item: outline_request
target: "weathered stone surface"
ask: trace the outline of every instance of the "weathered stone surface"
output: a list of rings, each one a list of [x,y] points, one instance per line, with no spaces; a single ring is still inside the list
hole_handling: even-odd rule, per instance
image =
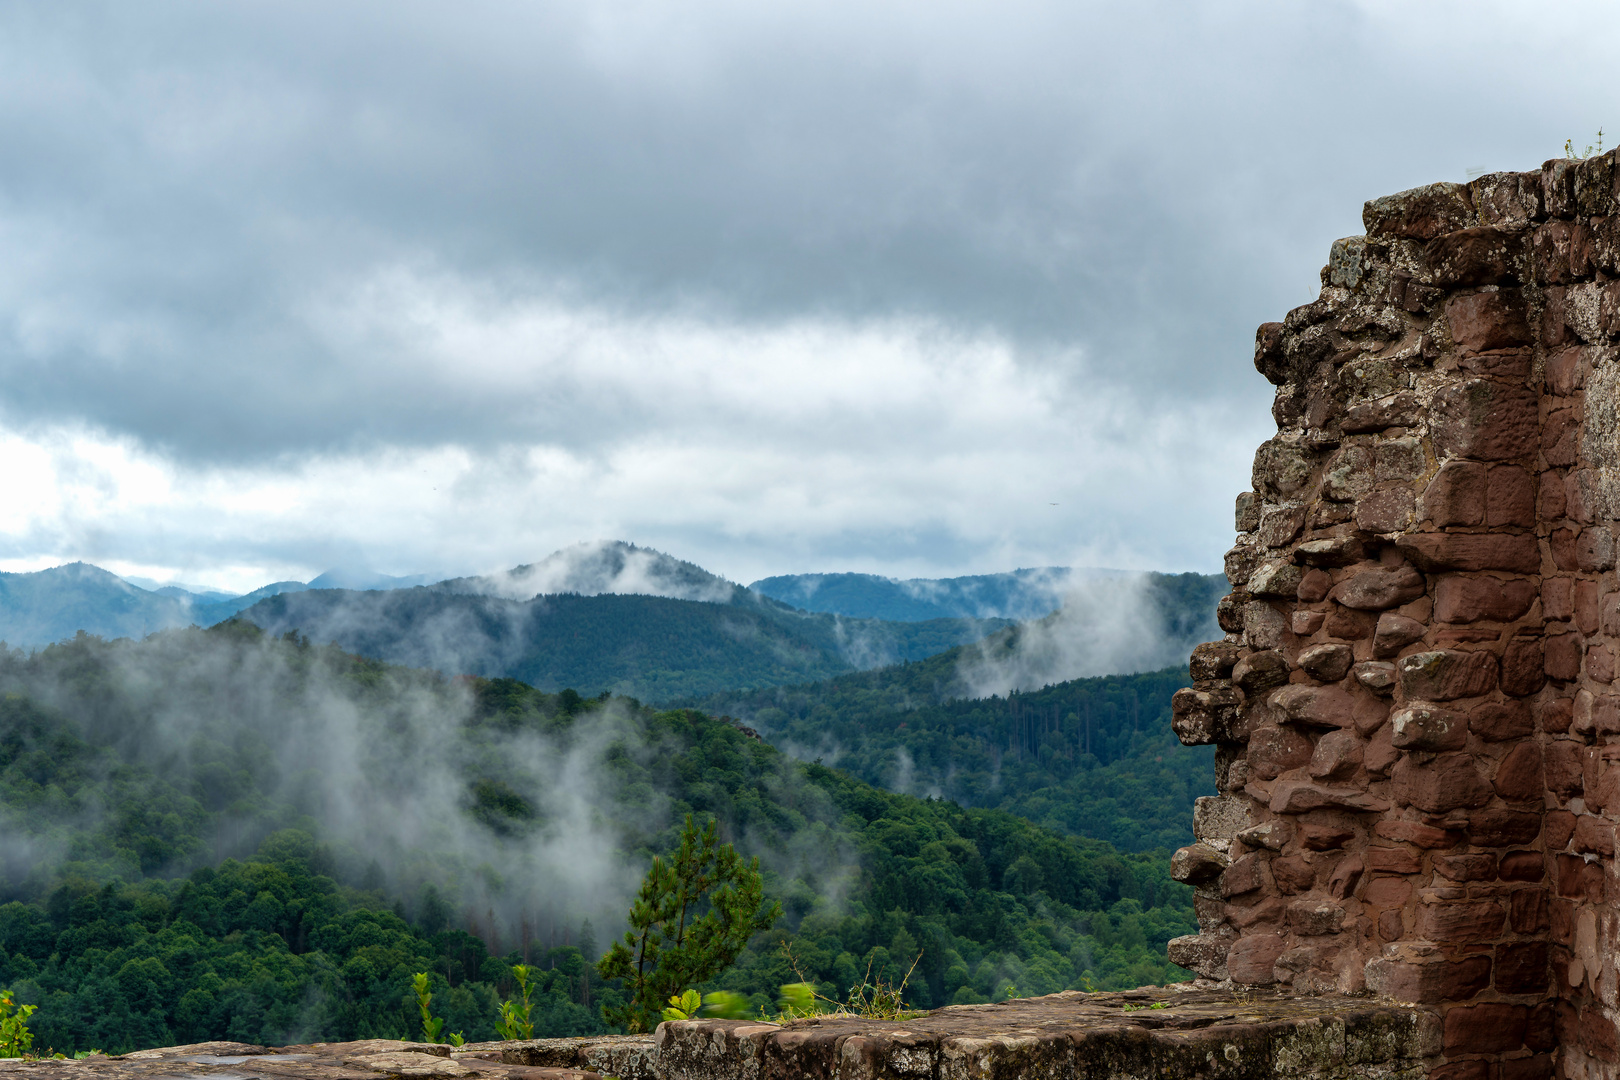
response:
[[[1436,650],[1405,656],[1396,662],[1402,690],[1407,698],[1426,701],[1446,701],[1485,694],[1496,688],[1499,668],[1497,658],[1488,652],[1465,652],[1454,650]]]
[[[1337,682],[1346,676],[1353,661],[1353,651],[1346,645],[1329,643],[1315,646],[1302,651],[1298,659],[1299,666],[1314,678],[1324,682]]]
[[[1364,661],[1353,666],[1356,680],[1376,694],[1387,695],[1393,692],[1397,679],[1396,669],[1394,663],[1375,661]]]
[[[1200,884],[1217,879],[1230,863],[1227,856],[1206,844],[1199,843],[1180,848],[1172,855],[1170,870],[1172,878],[1187,884]]]
[[[1335,588],[1331,594],[1338,603],[1357,610],[1380,611],[1400,605],[1424,595],[1426,586],[1423,576],[1410,566],[1374,568],[1358,572]]]
[[[1405,750],[1438,751],[1459,750],[1465,745],[1469,724],[1463,714],[1418,702],[1396,710],[1391,714],[1392,742],[1395,747]]]
[[[1355,719],[1355,700],[1348,692],[1337,686],[1312,686],[1293,684],[1275,691],[1271,697],[1271,704],[1281,712],[1288,722],[1315,727],[1340,728],[1353,726]]]
[[[1427,632],[1427,627],[1419,621],[1391,612],[1385,612],[1379,616],[1374,635],[1374,654],[1379,657],[1393,657],[1407,646],[1421,640]]]
[[[1503,290],[1499,292],[1482,292],[1456,298],[1445,303],[1445,314],[1453,340],[1465,351],[1474,353],[1531,344],[1533,340],[1523,300],[1516,292]]]
[[[1282,654],[1274,650],[1263,650],[1248,655],[1238,662],[1232,671],[1232,682],[1250,696],[1259,696],[1288,682],[1291,666]]]
[[[1064,993],[989,1005],[948,1007],[901,1023],[829,1015],[770,1026],[743,1021],[699,1020],[661,1024],[657,1037],[662,1080],[797,1080],[801,1078],[937,1078],[941,1080],[1095,1080],[1106,1077],[1155,1077],[1164,1080],[1193,1080],[1197,1077],[1289,1076],[1304,1080],[1347,1080],[1347,1067],[1386,1080],[1420,1080],[1430,1029],[1415,1010],[1358,998],[1289,995],[1251,989],[1238,1004],[1231,994],[1146,988],[1121,994]],[[1270,957],[1263,981],[1273,982]],[[1212,1075],[1211,1061],[1224,1064]]]
[[[1226,642],[1208,642],[1195,647],[1190,662],[1190,676],[1196,682],[1227,678],[1242,654],[1241,646]]]
[[[1303,542],[1294,549],[1293,557],[1297,562],[1314,567],[1334,568],[1351,565],[1361,560],[1363,556],[1363,546],[1360,540],[1352,536],[1320,539]]]
[[[1519,573],[1537,573],[1541,564],[1540,551],[1533,536],[1492,533],[1419,533],[1405,536],[1396,541],[1396,548],[1416,566],[1424,572],[1501,570]]]
[[[382,1039],[273,1048],[247,1044],[213,1042],[152,1049],[112,1058],[96,1055],[80,1060],[0,1060],[0,1075],[39,1080],[158,1080],[165,1077],[183,1077],[192,1080],[373,1080],[384,1077],[456,1080],[476,1076],[489,1080],[601,1080],[608,1074],[627,1080],[658,1080],[653,1036],[610,1036],[585,1039],[541,1040],[537,1043],[571,1044],[574,1052],[540,1068],[517,1058],[510,1048],[534,1044],[512,1043],[470,1044],[462,1048]],[[602,1045],[638,1046],[638,1053],[602,1053]],[[601,1071],[611,1062],[614,1072]],[[587,1066],[586,1059],[600,1063]]]
[[[1475,225],[1479,219],[1469,200],[1467,186],[1453,183],[1438,183],[1371,200],[1364,205],[1362,220],[1368,236],[1426,240]]]
[[[1259,597],[1293,597],[1297,594],[1303,574],[1300,567],[1288,561],[1275,561],[1260,565],[1248,578],[1247,590],[1253,595]]]
[[[1381,956],[1368,962],[1365,975],[1368,988],[1378,995],[1398,1001],[1420,1003],[1468,1000],[1490,987],[1492,962],[1488,955],[1478,955],[1459,960],[1451,958],[1434,946],[1414,945],[1388,945]]]
[[[1441,813],[1462,808],[1482,806],[1491,800],[1493,789],[1480,773],[1471,756],[1461,752],[1437,754],[1431,761],[1420,762],[1408,756],[1396,764],[1392,777],[1396,801],[1432,813]]]
[[[1486,575],[1447,575],[1439,579],[1436,587],[1434,616],[1437,621],[1448,623],[1464,623],[1482,620],[1510,622],[1524,615],[1538,597],[1539,590],[1534,582],[1523,578],[1502,578]]]

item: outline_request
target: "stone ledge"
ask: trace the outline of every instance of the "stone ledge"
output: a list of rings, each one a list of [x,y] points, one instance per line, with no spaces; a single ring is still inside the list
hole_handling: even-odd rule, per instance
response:
[[[1260,1076],[1290,1077],[1299,1080],[1421,1080],[1425,1073],[1423,1055],[1434,1036],[1425,1013],[1365,997],[1300,997],[1267,991],[1248,994],[1154,988],[1117,994],[1064,993],[991,1005],[950,1007],[901,1023],[828,1016],[775,1025],[743,1021],[699,1020],[663,1024],[657,1031],[659,1080],[794,1080],[798,1078],[954,1080],[1115,1080],[1231,1080]]]
[[[35,1080],[316,1080],[584,1080],[928,1080],[1244,1080],[1259,1076],[1309,1080],[1424,1080],[1424,1055],[1437,1053],[1435,1026],[1427,1013],[1367,997],[1304,997],[1282,993],[1148,988],[1120,993],[1065,993],[988,1005],[947,1007],[904,1022],[873,1021],[851,1016],[822,1016],[782,1024],[706,1019],[661,1024],[656,1034],[475,1044],[458,1049],[384,1040],[271,1048],[232,1043],[205,1043],[74,1061],[0,1061],[0,1078]]]

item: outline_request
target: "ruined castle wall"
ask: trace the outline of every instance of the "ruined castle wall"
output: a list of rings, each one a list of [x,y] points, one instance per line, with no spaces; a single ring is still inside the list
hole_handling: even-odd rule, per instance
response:
[[[1304,993],[1374,991],[1438,1011],[1444,1036],[1430,1074],[1469,1080],[1620,1077],[1616,824],[1620,819],[1620,590],[1615,571],[1620,499],[1620,174],[1613,154],[1410,191],[1366,204],[1366,234],[1334,243],[1317,300],[1258,330],[1255,365],[1275,386],[1278,433],[1256,452],[1252,491],[1237,497],[1237,543],[1226,559],[1232,592],[1219,607],[1225,640],[1200,646],[1192,656],[1193,687],[1177,694],[1174,723],[1184,743],[1216,743],[1218,795],[1199,802],[1195,845],[1176,853],[1175,874],[1196,886],[1200,934],[1173,942],[1171,957],[1208,977],[1250,984],[1285,983]]]

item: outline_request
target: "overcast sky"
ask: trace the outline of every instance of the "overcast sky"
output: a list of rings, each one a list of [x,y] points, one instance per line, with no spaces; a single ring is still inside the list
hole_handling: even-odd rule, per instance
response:
[[[125,573],[242,588],[347,564],[391,572],[477,573],[530,561],[580,539],[619,538],[662,549],[744,583],[766,574],[848,569],[930,577],[1056,564],[1216,571],[1255,445],[1271,433],[1269,386],[1251,367],[1253,328],[1312,298],[1331,240],[1358,232],[1364,199],[1483,168],[1530,168],[1619,119],[1611,64],[1620,18],[1613,4],[948,2],[292,2],[0,3],[0,569],[34,569],[80,558]]]

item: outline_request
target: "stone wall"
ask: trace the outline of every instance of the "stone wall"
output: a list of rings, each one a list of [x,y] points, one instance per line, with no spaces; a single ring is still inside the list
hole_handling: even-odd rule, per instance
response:
[[[1615,821],[1620,820],[1620,689],[1614,686],[1620,627],[1615,538],[1620,511],[1620,173],[1613,154],[1408,191],[1365,205],[1366,234],[1333,244],[1318,300],[1258,329],[1255,367],[1274,384],[1278,434],[1256,452],[1252,489],[1236,499],[1237,544],[1226,557],[1232,592],[1219,606],[1224,639],[1197,647],[1190,663],[1195,686],[1176,695],[1175,724],[1183,743],[1217,745],[1217,796],[1199,801],[1193,846],[1175,854],[1174,873],[1196,886],[1200,934],[1172,942],[1172,958],[1210,978],[1289,986],[1302,993],[1373,991],[1436,1011],[1445,1034],[1430,1075],[1458,1080],[1618,1077]]]

